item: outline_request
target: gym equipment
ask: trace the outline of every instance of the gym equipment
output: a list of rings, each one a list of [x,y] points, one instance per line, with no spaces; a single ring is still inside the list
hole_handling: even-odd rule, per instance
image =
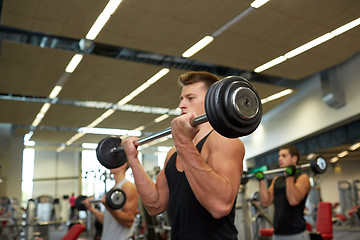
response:
[[[327,167],[327,163],[325,159],[319,155],[316,156],[309,160],[309,163],[304,164],[297,166],[296,167],[297,170],[304,169],[311,169],[313,173],[319,174],[323,173],[326,171]],[[286,172],[286,168],[277,168],[279,169],[275,169],[264,171],[263,172],[264,176],[272,174],[281,173]],[[245,170],[242,176],[241,183],[241,184],[245,184],[247,183],[249,179],[255,177],[256,173],[252,173],[250,174],[245,172]]]
[[[257,128],[260,123],[262,115],[262,111],[261,100],[255,88],[248,81],[241,77],[231,76],[223,79],[213,84],[207,92],[205,99],[205,114],[194,118],[190,122],[191,126],[196,126],[206,122],[209,122],[216,132],[228,138],[236,138],[251,134]],[[125,153],[121,145],[121,138],[107,137],[99,142],[96,151],[97,157],[100,163],[105,167],[109,169],[118,167],[122,165],[127,161]],[[171,134],[171,127],[164,130],[139,140],[137,144],[141,145]]]
[[[122,190],[118,188],[113,188],[115,189],[111,189],[107,194],[106,192],[106,196],[105,200],[107,205],[112,209],[119,209],[123,207],[126,201],[126,195]],[[82,195],[81,195],[75,199],[75,208],[79,210],[86,210],[86,208],[83,203],[84,200],[89,197]],[[100,200],[93,200],[89,202],[92,203],[98,203],[102,201]]]

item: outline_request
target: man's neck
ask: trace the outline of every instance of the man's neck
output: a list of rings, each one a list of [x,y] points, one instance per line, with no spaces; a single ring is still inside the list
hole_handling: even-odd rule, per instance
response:
[[[116,184],[117,184],[123,180],[124,178],[125,180],[125,173],[120,172],[122,173],[116,174],[115,173],[114,177]]]

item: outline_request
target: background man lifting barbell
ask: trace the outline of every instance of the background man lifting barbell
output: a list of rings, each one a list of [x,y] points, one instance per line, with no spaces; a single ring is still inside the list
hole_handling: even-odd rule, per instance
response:
[[[262,205],[266,207],[274,203],[274,240],[284,239],[289,240],[310,240],[309,234],[306,230],[306,222],[304,218],[304,211],[306,199],[310,189],[310,183],[308,175],[300,172],[296,167],[299,160],[299,152],[297,148],[293,146],[284,146],[280,148],[278,161],[281,168],[285,168],[284,176],[275,177],[268,189],[265,185],[264,176],[263,172],[258,172],[254,175],[259,181],[259,185],[260,201]]]
[[[210,86],[219,80],[215,75],[205,72],[190,72],[180,76],[179,81],[183,86],[179,106],[183,114],[171,121],[171,132],[175,146],[168,152],[163,169],[160,171],[155,184],[146,174],[137,157],[138,138],[133,137],[123,140],[121,144],[126,154],[127,160],[133,172],[138,192],[149,214],[156,215],[168,209],[170,218],[172,239],[237,239],[237,231],[234,224],[235,210],[235,201],[239,187],[243,166],[243,159],[245,151],[242,141],[238,137],[232,139],[224,137],[217,131],[213,131],[214,126],[207,122],[194,126],[190,125],[190,120],[204,113],[205,96]],[[261,106],[257,103],[261,101],[257,98],[256,111],[260,111],[258,118],[261,118]],[[259,120],[251,132],[255,130],[260,120]],[[214,105],[211,112],[216,112]]]
[[[138,196],[135,185],[128,181],[125,177],[125,173],[128,168],[128,164],[127,163],[117,168],[111,169],[110,173],[114,175],[115,183],[116,181],[114,188],[120,188],[124,193],[126,197],[125,203],[121,209],[113,209],[106,204],[106,196],[104,195],[101,201],[104,205],[106,209],[105,213],[98,210],[91,204],[92,198],[87,198],[83,201],[83,205],[90,211],[103,226],[101,237],[102,240],[124,240],[131,239],[134,230],[133,227],[134,221],[137,211]]]

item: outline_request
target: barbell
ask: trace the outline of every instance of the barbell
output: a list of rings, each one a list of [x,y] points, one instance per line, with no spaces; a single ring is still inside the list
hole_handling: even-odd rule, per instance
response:
[[[315,156],[309,160],[309,163],[304,164],[296,166],[296,169],[299,170],[306,169],[310,169],[313,173],[317,174],[321,174],[325,172],[327,169],[327,163],[325,159],[321,156],[317,155]],[[276,168],[278,169],[274,169],[263,171],[264,176],[273,174],[282,173],[286,171],[286,168]],[[241,179],[241,184],[246,184],[250,178],[251,178],[255,177],[255,173],[248,173],[244,172]]]
[[[118,188],[114,188],[107,192],[106,194],[105,203],[112,209],[118,209],[122,208],[125,204],[126,200],[126,195],[123,190],[122,190]],[[89,197],[82,195],[81,195],[75,199],[75,203],[74,207],[79,210],[86,210],[86,208],[82,201]],[[92,200],[88,202],[92,204],[101,202],[101,200]]]
[[[215,131],[227,138],[236,138],[251,134],[257,128],[260,123],[262,115],[262,111],[261,100],[254,86],[244,78],[236,76],[230,76],[218,81],[211,85],[206,94],[205,99],[205,114],[196,117],[190,120],[190,124],[194,127],[203,123],[209,122]],[[100,141],[96,149],[97,158],[102,165],[109,169],[120,167],[127,161],[125,152],[121,146],[121,138],[107,137]],[[164,130],[144,138],[138,140],[138,144],[141,145],[171,134],[171,127]]]

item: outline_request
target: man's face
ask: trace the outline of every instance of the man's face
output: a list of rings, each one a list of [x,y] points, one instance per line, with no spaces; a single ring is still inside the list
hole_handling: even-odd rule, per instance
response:
[[[291,156],[291,155],[288,149],[281,149],[279,152],[279,157],[278,159],[280,168],[281,168],[292,165],[296,165],[297,157],[295,156]]]
[[[180,98],[179,108],[181,109],[183,115],[189,112],[195,112],[197,116],[201,115],[205,113],[204,105],[205,97],[207,90],[208,90],[203,82],[198,82],[187,85],[184,86],[181,93]]]

